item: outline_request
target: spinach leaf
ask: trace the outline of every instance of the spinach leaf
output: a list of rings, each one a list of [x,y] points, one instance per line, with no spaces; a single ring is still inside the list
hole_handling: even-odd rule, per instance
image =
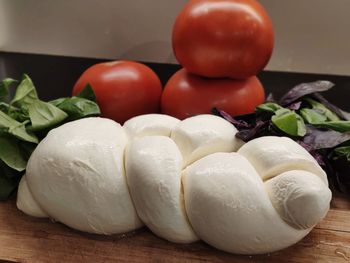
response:
[[[29,77],[28,75],[24,74],[22,79],[20,83],[17,88],[15,95],[10,104],[15,106],[22,107],[27,107],[38,99],[38,96],[34,85],[32,81]]]
[[[304,122],[300,115],[291,110],[282,108],[282,109],[276,111],[275,115],[271,119],[273,124],[279,129],[289,135],[294,136],[304,136],[306,133],[306,127]]]
[[[18,140],[14,138],[2,136],[0,138],[0,158],[6,165],[15,170],[20,172],[25,170],[26,166],[27,160],[23,157],[20,145]]]
[[[335,85],[331,82],[327,81],[318,81],[314,82],[308,83],[303,83],[294,87],[288,92],[280,99],[279,103],[283,106],[287,105],[307,95],[312,94],[316,92],[321,92],[326,91],[332,88]]]
[[[36,100],[36,101],[29,105],[28,110],[31,123],[30,130],[33,131],[41,130],[56,126],[58,124],[67,118],[68,115],[63,111],[55,106],[49,103],[44,102],[39,100]]]
[[[5,78],[7,79],[3,79],[0,83],[0,101],[4,101],[6,99],[9,94],[9,88],[13,83],[17,82],[16,80],[9,78]]]
[[[15,120],[6,114],[4,112],[0,111],[0,132],[3,133],[15,136],[16,137],[21,140],[33,143],[38,143],[38,138],[33,134],[29,132],[27,132],[25,127],[26,123],[26,122],[21,123]]]

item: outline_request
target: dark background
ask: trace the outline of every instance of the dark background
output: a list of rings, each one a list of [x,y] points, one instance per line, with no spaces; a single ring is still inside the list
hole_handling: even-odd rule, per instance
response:
[[[16,79],[20,79],[23,73],[27,73],[32,79],[38,90],[40,98],[44,100],[54,99],[59,97],[70,96],[73,85],[85,69],[94,64],[105,60],[98,59],[67,57],[42,55],[0,52],[0,78],[10,77]],[[267,94],[271,92],[278,98],[289,89],[298,84],[305,82],[309,82],[319,80],[329,80],[336,84],[333,89],[325,93],[326,98],[345,110],[350,111],[350,76],[321,75],[317,74],[293,73],[265,71],[258,75],[266,90]],[[181,67],[177,65],[150,63],[144,63],[151,67],[158,75],[161,80],[164,85],[171,75]]]

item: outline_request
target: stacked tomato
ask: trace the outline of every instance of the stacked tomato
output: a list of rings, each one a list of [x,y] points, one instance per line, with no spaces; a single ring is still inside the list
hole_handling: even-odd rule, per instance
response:
[[[180,119],[199,114],[208,113],[215,107],[222,109],[232,115],[238,115],[253,112],[256,106],[263,102],[265,96],[263,87],[255,75],[265,67],[272,54],[274,38],[272,24],[263,7],[256,0],[191,0],[184,8],[177,18],[173,30],[173,47],[176,57],[183,68],[171,77],[162,93],[161,83],[157,75],[148,67],[140,63],[128,61],[121,61],[102,63],[94,65],[85,71],[74,86],[73,95],[77,94],[89,83],[93,88],[103,116],[121,123],[137,115],[160,112],[160,105],[163,113],[171,115]]]
[[[271,56],[274,43],[273,27],[270,19],[262,6],[256,0],[191,0],[177,17],[173,30],[173,47],[175,55],[183,68],[172,76],[163,92],[161,104],[163,112],[181,119],[201,113],[209,113],[215,107],[222,109],[232,115],[239,115],[253,112],[256,106],[262,103],[265,97],[264,90],[259,80],[255,75],[265,67]]]

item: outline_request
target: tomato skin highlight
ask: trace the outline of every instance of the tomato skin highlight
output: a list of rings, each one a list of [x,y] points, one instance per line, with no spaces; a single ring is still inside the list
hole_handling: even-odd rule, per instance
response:
[[[226,78],[218,79],[210,79],[197,76],[190,73],[185,69],[181,69],[170,78],[164,89],[161,102],[162,109],[162,113],[170,115],[180,119],[184,119],[188,117],[200,114],[209,114],[214,107],[225,111],[231,115],[235,116],[254,112],[256,107],[264,102],[265,98],[264,88],[258,78],[254,76],[244,80],[234,80]]]
[[[242,79],[256,75],[266,66],[272,54],[274,43],[274,36],[272,23],[268,15],[262,6],[256,0],[191,0],[180,13],[177,18],[173,28],[172,41],[175,55],[180,64],[190,72],[205,77],[228,77],[238,79]]]
[[[96,95],[98,105],[100,106],[102,116],[108,118],[112,119],[122,124],[127,120],[135,116],[151,113],[159,113],[160,109],[160,102],[162,90],[162,85],[157,75],[148,67],[140,63],[129,61],[114,61],[101,63],[94,65],[87,69],[81,76],[76,83],[73,89],[73,96],[78,93],[89,83],[92,87]]]

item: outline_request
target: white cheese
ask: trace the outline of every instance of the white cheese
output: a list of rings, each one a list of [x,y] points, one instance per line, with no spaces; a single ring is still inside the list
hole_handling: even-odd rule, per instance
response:
[[[149,136],[134,140],[128,145],[126,157],[126,171],[127,179],[131,195],[138,214],[143,222],[149,227],[152,232],[161,237],[170,241],[178,243],[190,243],[198,240],[189,223],[185,212],[181,181],[182,156],[177,146],[170,138],[162,136]]]
[[[316,175],[306,171],[297,170],[293,170],[281,174],[265,182],[266,189],[273,205],[282,218],[292,226],[296,228],[303,229],[314,227],[318,222],[324,218],[329,209],[332,194],[326,184]]]
[[[142,224],[135,211],[127,186],[124,168],[124,150],[128,141],[127,136],[122,127],[114,121],[101,118],[87,118],[65,124],[49,132],[47,136],[37,147],[30,158],[27,168],[27,180],[28,186],[35,199],[50,217],[75,229],[87,232],[101,234],[115,234],[128,232],[139,228]]]
[[[220,117],[212,115],[198,115],[181,121],[173,130],[171,134],[171,137],[179,147],[184,159],[184,167],[209,154],[217,152],[230,152],[235,151],[244,143],[235,137],[237,130],[232,124]]]
[[[125,122],[123,126],[128,134],[130,138],[134,138],[155,135],[160,135],[169,137],[172,129],[181,121],[171,116],[160,114],[148,114],[146,115],[137,116]]]
[[[42,210],[42,209],[39,205],[34,199],[27,185],[26,176],[24,175],[21,180],[18,187],[17,198],[17,203],[16,201],[17,208],[26,214],[30,216],[42,218],[44,218],[48,217],[47,213]]]
[[[326,174],[311,155],[301,146],[291,139],[286,137],[267,136],[255,139],[247,143],[239,149],[238,153],[246,157],[253,165],[264,181],[284,172],[292,170],[303,170],[308,171],[317,175],[326,183],[328,183]]]
[[[302,239],[311,229],[301,230],[293,228],[283,221],[272,205],[265,189],[263,181],[246,158],[236,153],[215,153],[195,162],[184,171],[183,180],[186,211],[191,224],[196,234],[207,243],[221,250],[232,253],[245,254],[257,254],[273,252],[290,246]]]

